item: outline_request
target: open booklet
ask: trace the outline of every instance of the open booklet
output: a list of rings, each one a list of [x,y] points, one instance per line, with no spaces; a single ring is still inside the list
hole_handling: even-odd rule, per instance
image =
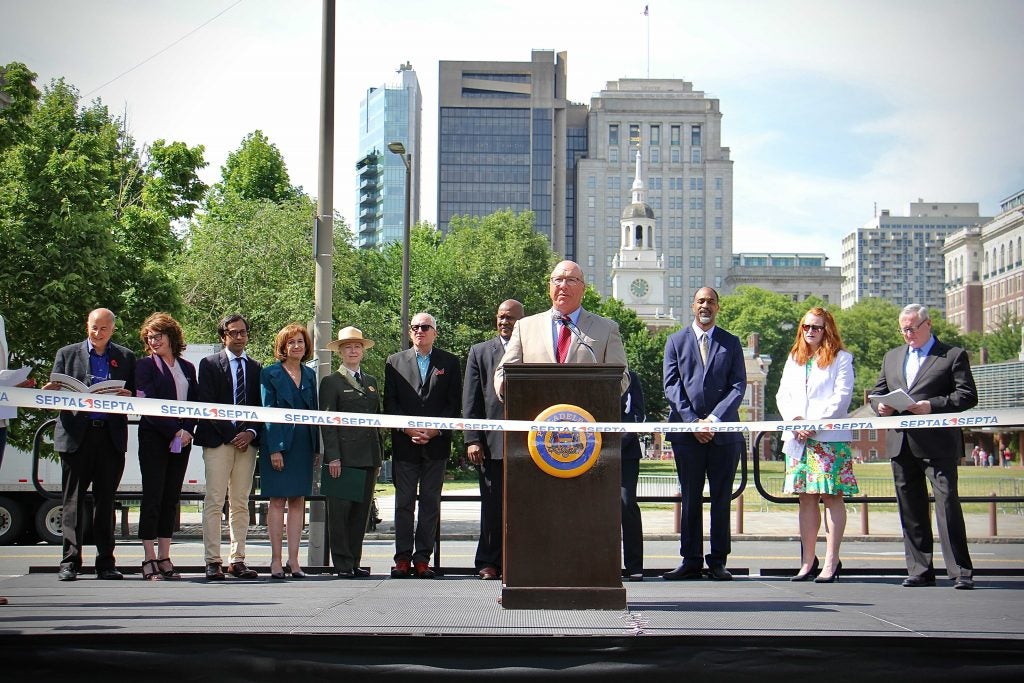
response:
[[[88,385],[73,377],[62,373],[52,372],[48,381],[57,383],[61,385],[61,390],[71,391],[83,393],[109,394],[116,393],[125,386],[126,382],[123,380],[107,380]]]
[[[22,368],[5,370],[0,371],[0,386],[8,386],[13,387],[18,385],[27,380],[32,370],[32,366],[23,366]]]
[[[868,398],[873,408],[877,411],[877,406],[881,403],[891,407],[898,412],[904,411],[917,402],[902,389],[898,389],[883,395],[869,395]]]

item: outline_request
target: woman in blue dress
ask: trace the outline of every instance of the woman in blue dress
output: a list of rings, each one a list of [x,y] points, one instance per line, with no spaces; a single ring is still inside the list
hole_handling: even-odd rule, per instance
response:
[[[318,449],[318,431],[316,427],[286,423],[267,423],[260,445],[260,484],[262,493],[270,497],[267,523],[272,553],[270,568],[272,579],[306,578],[299,562],[299,552],[305,512],[305,497],[311,494],[315,460]],[[263,406],[302,410],[318,410],[315,372],[303,363],[312,356],[312,342],[304,326],[292,322],[277,334],[274,347],[277,362],[263,368],[260,379]],[[282,565],[282,549],[286,502],[287,509],[288,562]]]

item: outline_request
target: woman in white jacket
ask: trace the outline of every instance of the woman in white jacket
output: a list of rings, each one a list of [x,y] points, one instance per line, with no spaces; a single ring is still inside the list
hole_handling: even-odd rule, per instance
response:
[[[830,583],[836,580],[841,569],[839,550],[846,524],[846,511],[842,496],[857,494],[858,488],[852,467],[851,434],[850,430],[800,430],[783,433],[783,451],[786,456],[786,474],[784,492],[799,494],[799,524],[802,547],[801,569],[792,581],[805,581],[812,578],[819,583]],[[841,338],[833,316],[824,308],[814,307],[804,315],[785,365],[776,401],[783,419],[787,421],[823,421],[846,418],[854,385],[853,356],[843,349]],[[826,555],[820,572],[815,546],[821,522],[818,500],[823,500],[826,511]]]

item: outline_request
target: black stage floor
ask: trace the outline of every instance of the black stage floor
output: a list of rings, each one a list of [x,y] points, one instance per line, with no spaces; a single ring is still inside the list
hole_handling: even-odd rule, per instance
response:
[[[0,668],[6,680],[50,680],[75,675],[141,674],[144,680],[219,681],[350,675],[379,680],[413,676],[430,680],[555,676],[621,680],[625,676],[713,676],[715,680],[777,680],[798,675],[821,675],[833,680],[877,680],[882,676],[898,676],[900,680],[1020,680],[1024,673],[1024,576],[980,577],[975,591],[956,591],[945,578],[934,588],[902,589],[899,577],[853,576],[834,584],[793,583],[781,577],[741,576],[730,582],[668,582],[658,579],[626,584],[629,607],[623,611],[506,610],[499,605],[500,583],[452,576],[431,581],[374,577],[350,581],[315,575],[303,580],[208,583],[199,577],[178,582],[100,581],[85,575],[75,582],[59,583],[52,573],[32,573],[3,582],[10,605],[0,607]]]

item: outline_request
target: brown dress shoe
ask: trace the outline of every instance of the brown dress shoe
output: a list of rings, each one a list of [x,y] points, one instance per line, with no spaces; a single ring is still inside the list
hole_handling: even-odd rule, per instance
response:
[[[433,579],[436,575],[427,562],[416,562],[414,566],[415,568],[415,574],[417,578],[424,579]]]
[[[411,574],[411,568],[412,570],[411,562],[407,559],[396,560],[396,565],[391,570],[391,578],[408,578]]]
[[[227,573],[237,578],[244,579],[254,579],[259,577],[258,572],[250,568],[242,561],[231,562]]]
[[[493,567],[488,566],[482,568],[478,573],[480,579],[485,580],[495,580],[499,578],[497,570]]]
[[[226,578],[219,562],[213,562],[206,565],[205,575],[207,580],[223,580]]]

